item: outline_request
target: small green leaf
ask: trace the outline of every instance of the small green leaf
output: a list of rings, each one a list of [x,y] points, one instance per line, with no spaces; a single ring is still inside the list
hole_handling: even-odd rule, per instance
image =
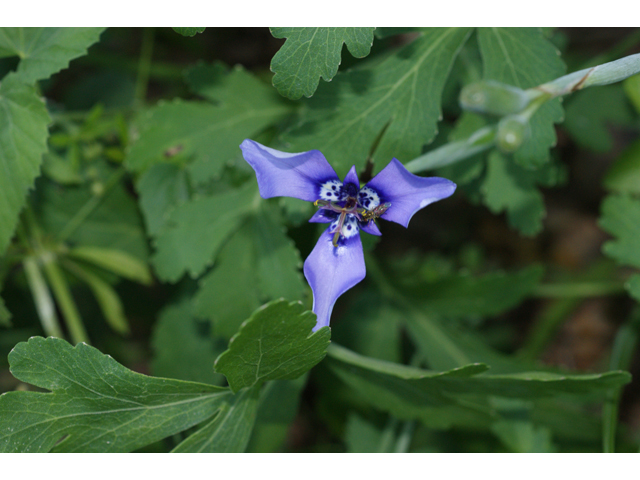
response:
[[[304,96],[311,97],[317,88],[320,76],[328,83],[336,74],[341,61],[340,55],[344,43],[355,58],[363,58],[369,54],[373,41],[374,28],[353,27],[327,28],[303,28],[271,28],[271,32],[274,38],[287,38],[284,44],[271,61],[271,71],[275,73],[273,80],[273,84],[281,95],[295,100]]]
[[[88,47],[97,42],[104,28],[51,28],[47,27],[29,28],[19,27],[15,28],[0,28],[0,57],[17,55],[21,60],[16,73],[22,82],[30,83],[47,78],[68,66],[70,60],[86,54]]]
[[[560,173],[558,168],[550,162],[537,171],[527,170],[511,161],[499,152],[495,150],[488,155],[487,172],[481,190],[483,194],[484,202],[493,213],[498,213],[506,211],[509,225],[518,230],[524,235],[531,236],[537,234],[542,228],[542,220],[546,214],[542,193],[536,188],[538,184],[549,185],[557,183]]]
[[[0,81],[0,169],[1,173],[0,178],[0,255],[4,252],[14,232],[20,212],[26,202],[27,192],[33,185],[35,179],[39,174],[43,156],[47,149],[46,141],[50,119],[43,101],[39,96],[34,87],[23,84],[15,73],[10,73]]]
[[[281,300],[272,302],[259,309],[243,324],[238,333],[231,339],[228,350],[217,359],[215,365],[216,371],[225,375],[234,393],[242,388],[252,386],[267,380],[286,379],[295,379],[313,367],[324,358],[330,337],[330,328],[324,327],[314,333],[310,333],[316,322],[315,315],[307,310],[299,303]]]
[[[329,84],[322,84],[308,104],[309,108],[300,126],[293,129],[285,135],[285,140],[291,145],[289,151],[299,152],[319,148],[341,177],[355,164],[358,171],[363,168],[375,142],[379,139],[373,158],[378,169],[382,169],[394,157],[405,163],[420,155],[423,146],[433,140],[441,114],[441,95],[450,70],[458,52],[472,31],[467,28],[430,28],[420,34],[418,38],[390,56],[367,62],[338,76]]]
[[[479,28],[478,39],[483,62],[485,80],[493,80],[525,89],[531,88],[565,74],[565,67],[555,46],[545,38],[539,28]],[[514,154],[515,161],[522,166],[531,169],[549,162],[549,148],[555,145],[556,139],[554,124],[562,120],[563,112],[559,99],[555,99],[543,104],[530,120],[531,135]]]
[[[242,223],[246,216],[254,207],[257,190],[255,183],[249,182],[241,188],[216,195],[199,197],[177,207],[171,212],[166,226],[155,239],[156,253],[152,260],[159,278],[173,283],[180,279],[186,271],[194,278],[200,275],[213,261],[223,243]]]
[[[93,264],[127,279],[148,285],[153,281],[147,264],[127,253],[123,251],[105,248],[88,246],[79,246],[69,250],[67,254],[71,257],[77,259]]]
[[[514,453],[552,453],[556,451],[552,441],[550,428],[544,427],[540,427],[535,425],[529,421],[510,419],[497,422],[491,427],[492,432]]]
[[[255,422],[260,392],[260,384],[236,394],[229,403],[225,403],[215,417],[209,422],[201,427],[178,445],[172,452],[177,453],[241,453],[245,451]]]
[[[610,195],[602,202],[602,215],[599,223],[603,229],[613,235],[615,239],[605,243],[603,247],[604,253],[622,264],[640,268],[640,248],[638,248],[638,239],[640,239],[640,200],[624,195]]]
[[[62,339],[33,337],[27,342],[19,343],[8,356],[12,373],[20,380],[51,391],[51,393],[20,391],[6,393],[0,396],[0,452],[45,452],[52,450],[59,452],[128,452],[182,431],[211,417],[230,396],[228,389],[197,383],[150,377],[129,370],[94,348],[82,343],[73,347]]]
[[[172,27],[173,30],[181,35],[189,37],[192,37],[199,33],[203,33],[206,27]]]
[[[608,171],[603,182],[606,188],[617,193],[640,194],[640,140],[637,140],[627,147],[615,161]]]

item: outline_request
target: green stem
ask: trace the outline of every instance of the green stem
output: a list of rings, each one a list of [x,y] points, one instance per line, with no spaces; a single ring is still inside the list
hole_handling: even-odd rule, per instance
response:
[[[638,341],[638,326],[640,323],[640,309],[637,309],[632,315],[631,319],[621,327],[616,335],[613,346],[610,361],[609,369],[613,371],[618,370],[628,370],[630,366]],[[606,453],[615,453],[615,440],[618,421],[619,403],[622,391],[622,388],[609,390],[603,406],[603,451]]]
[[[624,283],[617,281],[602,281],[598,282],[586,282],[564,283],[539,285],[533,293],[534,296],[542,298],[552,298],[587,297],[613,295],[620,294],[625,292]]]
[[[395,439],[395,432],[399,423],[398,419],[390,415],[383,430],[382,434],[378,448],[378,453],[388,453],[393,452]]]
[[[31,256],[26,256],[23,261],[23,265],[27,281],[35,303],[36,309],[46,336],[52,336],[60,338],[65,338],[58,320],[53,300],[46,282],[38,265],[36,258]]]
[[[413,436],[416,424],[415,421],[407,421],[403,423],[402,428],[399,434],[394,451],[394,453],[404,453],[408,452]]]
[[[136,82],[134,98],[137,106],[143,105],[146,97],[152,59],[154,39],[154,31],[153,27],[145,27],[143,30],[142,42]]]
[[[70,291],[67,281],[55,260],[54,254],[50,253],[42,258],[43,265],[45,273],[51,286],[68,328],[73,343],[76,344],[82,342],[89,343],[89,339]]]
[[[58,242],[65,242],[96,208],[97,208],[108,193],[120,180],[124,175],[126,173],[124,168],[120,168],[115,171],[107,181],[101,194],[92,196],[74,216],[70,219],[57,236]]]

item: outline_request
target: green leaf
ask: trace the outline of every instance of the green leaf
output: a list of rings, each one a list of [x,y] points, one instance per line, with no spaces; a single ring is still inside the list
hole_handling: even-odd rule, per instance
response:
[[[348,453],[379,453],[379,447],[382,440],[382,432],[372,424],[366,421],[357,415],[351,414],[348,419],[345,429],[345,441]]]
[[[614,146],[614,141],[608,130],[608,125],[623,125],[630,124],[633,118],[620,83],[596,88],[589,88],[573,93],[566,102],[565,111],[566,116],[563,126],[580,147],[591,149],[596,152],[607,152]]]
[[[515,453],[554,453],[556,449],[552,441],[550,428],[544,427],[539,427],[528,421],[509,419],[496,422],[491,429],[496,436],[501,439],[505,446]]]
[[[615,161],[608,171],[603,182],[606,188],[618,193],[640,194],[640,139],[629,145]]]
[[[626,95],[634,107],[636,111],[640,113],[640,73],[626,79],[623,83],[623,87]]]
[[[247,448],[247,452],[268,453],[281,451],[291,428],[291,424],[297,416],[302,393],[309,376],[305,374],[294,380],[278,380],[267,382],[261,393],[256,422]]]
[[[39,174],[43,154],[47,149],[46,141],[50,119],[43,101],[39,96],[34,87],[22,83],[16,74],[10,73],[0,81],[0,169],[1,173],[0,178],[0,254],[4,252],[15,230],[20,211],[25,204],[27,192],[33,185],[35,179]]]
[[[640,303],[640,274],[633,274],[629,279],[625,286],[632,298],[633,298]]]
[[[320,85],[317,93],[309,102],[309,109],[300,125],[286,135],[285,140],[291,144],[290,151],[321,150],[340,176],[344,176],[353,163],[360,171],[364,166],[375,142],[380,137],[373,159],[380,170],[394,157],[405,163],[419,155],[423,146],[432,140],[436,132],[436,125],[441,116],[441,94],[449,72],[457,54],[471,32],[469,28],[429,28],[414,41],[388,57],[338,75],[333,83]]]
[[[194,315],[192,301],[184,300],[176,304],[171,304],[162,310],[155,325],[151,342],[155,353],[151,366],[153,374],[159,376],[219,385],[225,381],[223,377],[214,373],[213,366],[215,359],[227,348],[227,342],[212,335],[210,322]]]
[[[419,419],[432,428],[447,428],[452,425],[487,426],[499,418],[496,411],[488,405],[488,395],[528,400],[566,394],[580,395],[597,393],[604,396],[610,388],[618,388],[632,380],[627,372],[616,371],[599,374],[562,374],[547,372],[524,372],[500,375],[486,373],[488,366],[481,364],[473,364],[442,372],[434,372],[363,357],[333,343],[328,351],[328,364],[331,369],[369,403],[378,408],[389,412],[401,419]]]
[[[97,201],[97,205],[69,236],[67,240],[71,244],[97,247],[124,252],[146,263],[148,256],[148,245],[140,214],[135,200],[122,183],[117,184],[103,195],[96,195],[88,185],[71,188],[62,188],[42,176],[38,181],[34,197],[35,203],[34,207],[38,216],[38,222],[48,234],[55,237],[62,233],[68,225],[76,219],[76,214],[88,205]],[[105,169],[97,182],[103,185],[111,169]]]
[[[136,183],[136,189],[139,195],[139,204],[145,220],[148,234],[153,237],[158,234],[168,219],[172,210],[179,205],[188,201],[190,197],[189,181],[186,169],[169,163],[157,163],[146,170]]]
[[[239,332],[231,339],[228,350],[217,359],[215,365],[216,371],[225,375],[234,393],[242,388],[252,386],[268,380],[287,379],[295,379],[313,367],[324,358],[330,337],[330,328],[324,327],[311,334],[316,321],[315,315],[305,309],[300,303],[280,300],[269,303],[254,313],[241,327]]]
[[[255,208],[257,193],[256,184],[249,182],[241,188],[216,195],[199,197],[178,206],[171,212],[166,226],[158,235],[155,240],[156,253],[152,260],[159,278],[173,283],[180,279],[186,271],[194,278],[200,275],[213,261],[219,249],[230,234],[240,226],[248,213]]]
[[[229,397],[229,390],[209,385],[147,376],[129,370],[94,348],[82,343],[74,347],[61,339],[33,337],[28,341],[18,344],[9,355],[12,373],[20,380],[51,391],[51,393],[20,391],[6,393],[0,396],[0,452],[45,452],[52,450],[59,452],[128,452],[182,431],[211,417]]]
[[[257,279],[257,284],[260,292],[269,299],[281,297],[291,300],[301,299],[306,292],[307,288],[300,272],[302,261],[293,241],[286,235],[283,225],[283,220],[279,210],[269,203],[262,202],[262,211],[251,219],[254,232],[253,237],[256,249],[256,256],[254,273]]]
[[[253,388],[247,389],[236,394],[229,403],[225,403],[215,417],[211,421],[204,425],[177,446],[172,452],[177,453],[240,453],[244,452],[248,444],[256,417],[260,392],[260,386],[256,384]]]
[[[0,57],[17,56],[21,59],[17,71],[17,75],[23,83],[30,83],[47,78],[68,66],[70,60],[86,54],[88,47],[97,42],[104,28],[50,28],[46,27],[30,28],[16,27],[18,28],[0,28]]]
[[[373,33],[375,28],[362,27],[320,28],[289,28],[270,28],[273,37],[287,39],[271,61],[271,71],[275,73],[273,83],[279,93],[288,98],[296,100],[304,96],[311,97],[317,88],[320,76],[328,83],[336,74],[341,61],[340,55],[344,43],[355,58],[363,58],[369,54],[373,41]]]
[[[557,183],[561,173],[554,164],[549,163],[535,172],[527,170],[511,161],[495,149],[488,155],[487,172],[481,188],[485,204],[495,214],[506,211],[509,225],[518,230],[524,235],[531,236],[537,234],[542,228],[542,220],[546,214],[542,193],[537,188],[537,184],[550,185]]]
[[[479,28],[478,39],[484,67],[483,79],[493,80],[526,89],[531,88],[565,74],[565,67],[555,46],[544,37],[540,29],[536,28]],[[559,98],[543,104],[530,120],[530,135],[514,155],[515,161],[522,166],[530,169],[539,167],[550,161],[549,148],[555,145],[556,139],[554,124],[563,120],[563,113]]]
[[[68,270],[89,286],[108,324],[117,332],[124,335],[130,332],[128,322],[125,316],[122,304],[119,297],[111,285],[93,273],[88,269],[81,265],[68,259],[64,259],[61,264]]]
[[[172,27],[173,30],[181,35],[189,37],[192,37],[199,33],[203,33],[206,27]]]
[[[599,223],[603,229],[613,235],[616,239],[604,243],[603,252],[610,257],[622,264],[640,268],[640,250],[637,245],[640,238],[640,200],[624,195],[609,195],[602,203],[602,214]]]
[[[79,246],[70,249],[67,253],[70,257],[88,262],[118,275],[127,279],[147,285],[151,284],[152,278],[147,264],[127,253],[123,251],[105,248],[89,246]]]
[[[301,260],[299,254],[293,243],[284,233],[279,212],[271,203],[262,201],[259,214],[249,216],[245,223],[229,238],[218,254],[214,268],[200,280],[200,288],[194,299],[197,313],[202,317],[212,319],[215,327],[216,334],[228,339],[236,333],[240,325],[259,306],[266,301],[282,297],[292,300],[301,299],[308,289],[300,274]]]
[[[221,64],[198,66],[188,72],[187,79],[195,92],[217,103],[176,100],[168,103],[162,102],[138,119],[139,137],[131,147],[125,162],[128,168],[137,172],[142,172],[158,162],[164,162],[178,153],[179,157],[189,159],[188,169],[194,183],[203,183],[219,175],[226,163],[240,156],[239,146],[242,141],[258,133],[271,124],[280,120],[290,113],[291,109],[271,88],[240,67],[236,67],[229,71]]]
[[[512,274],[503,272],[488,273],[482,276],[463,274],[452,276],[444,276],[433,282],[424,283],[403,288],[404,293],[415,297],[426,311],[447,317],[491,316],[496,315],[516,306],[537,286],[545,270],[540,266],[535,265]]]
[[[226,339],[230,339],[237,331],[243,321],[247,319],[256,308],[261,304],[255,272],[255,262],[253,229],[251,223],[247,222],[237,232],[233,234],[222,248],[218,254],[214,268],[199,281],[199,289],[194,298],[194,305],[195,311],[199,316],[212,320],[216,334]]]

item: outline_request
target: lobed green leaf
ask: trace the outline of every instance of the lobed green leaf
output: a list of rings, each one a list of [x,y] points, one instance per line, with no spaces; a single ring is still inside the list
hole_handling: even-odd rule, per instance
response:
[[[21,82],[30,83],[47,78],[68,66],[69,62],[73,59],[86,54],[88,47],[97,42],[105,28],[55,27],[57,28],[45,27],[29,28],[17,27],[13,28],[3,27],[0,31],[0,57],[17,56],[21,59],[16,73]]]
[[[10,73],[0,81],[0,169],[1,173],[0,178],[0,254],[4,252],[15,230],[20,212],[25,205],[27,192],[33,186],[35,178],[39,175],[43,156],[47,149],[46,141],[48,134],[48,126],[51,121],[44,103],[33,86],[24,84],[16,73]]]
[[[436,132],[436,125],[441,116],[441,95],[449,72],[458,52],[471,32],[469,28],[431,28],[421,33],[418,38],[392,55],[338,75],[335,82],[321,85],[316,94],[309,102],[309,107],[300,126],[296,127],[286,134],[284,138],[290,145],[290,151],[305,151],[313,149],[320,149],[341,177],[345,174],[354,163],[359,171],[363,168],[375,142],[379,139],[373,158],[379,170],[395,157],[404,163],[420,155],[423,146],[432,140]]]
[[[336,74],[341,61],[340,57],[343,43],[354,57],[361,58],[369,54],[373,41],[373,33],[375,29],[366,27],[310,28],[305,27],[289,28],[270,28],[273,37],[287,39],[284,44],[271,61],[271,71],[274,72],[273,84],[281,95],[295,100],[304,96],[311,97],[317,88],[320,77],[329,82]]]
[[[228,389],[198,383],[150,377],[128,370],[110,357],[85,344],[79,344],[75,347],[58,338],[32,337],[29,341],[18,344],[9,355],[11,370],[15,377],[22,381],[52,391],[48,393],[19,391],[6,393],[0,396],[0,452],[46,452],[52,450],[59,452],[128,452],[182,431],[211,417],[231,395]]]
[[[317,320],[312,312],[306,311],[300,303],[280,300],[267,304],[253,314],[241,327],[238,333],[231,339],[228,350],[217,359],[215,365],[216,371],[226,376],[230,386],[234,392],[263,382],[267,380],[294,379],[300,376],[317,364],[324,358],[330,337],[330,328],[324,327],[311,334]]]

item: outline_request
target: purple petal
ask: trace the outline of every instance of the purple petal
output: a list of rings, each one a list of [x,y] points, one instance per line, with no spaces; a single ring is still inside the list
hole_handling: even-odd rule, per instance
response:
[[[362,244],[358,233],[347,239],[341,239],[337,248],[332,245],[333,234],[329,233],[329,227],[321,236],[313,250],[304,263],[304,273],[313,291],[314,298],[313,309],[317,316],[317,323],[313,331],[329,324],[332,310],[337,298],[362,280],[366,274]]]
[[[343,184],[344,186],[344,191],[350,196],[356,198],[360,187],[359,180],[357,174],[355,165],[351,167],[351,168],[345,177]]]
[[[392,206],[380,217],[392,221],[407,227],[411,218],[417,211],[434,202],[443,199],[452,195],[456,188],[456,184],[447,179],[436,177],[419,177],[410,172],[395,158],[366,185],[376,191],[379,195],[382,203],[390,202]]]
[[[319,209],[309,220],[310,223],[330,223],[334,221],[338,215],[336,212],[331,211],[324,209]]]
[[[320,184],[329,180],[339,180],[337,175],[320,151],[316,150],[300,153],[286,153],[266,147],[254,141],[245,139],[240,146],[245,159],[255,171],[261,197],[266,198],[281,196],[286,196],[313,202],[319,198],[319,192]]]
[[[367,233],[372,235],[381,236],[382,234],[379,229],[377,225],[374,221],[370,221],[365,223],[360,223],[360,229]]]

